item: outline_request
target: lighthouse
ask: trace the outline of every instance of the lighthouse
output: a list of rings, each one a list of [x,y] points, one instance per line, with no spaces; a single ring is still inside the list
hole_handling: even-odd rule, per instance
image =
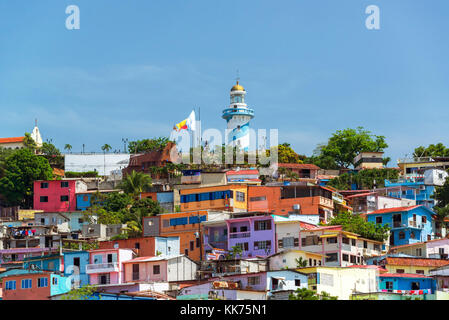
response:
[[[236,83],[231,89],[230,94],[230,103],[229,107],[224,109],[223,112],[222,118],[226,120],[227,124],[227,128],[229,131],[227,139],[229,146],[237,147],[246,151],[248,151],[250,143],[249,126],[250,121],[254,116],[254,110],[250,109],[245,102],[246,90],[240,85],[238,79]]]

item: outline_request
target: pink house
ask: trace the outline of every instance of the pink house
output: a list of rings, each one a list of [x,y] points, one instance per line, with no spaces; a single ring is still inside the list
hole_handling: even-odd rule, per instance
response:
[[[188,257],[184,255],[180,255],[176,256],[167,256],[145,257],[141,257],[123,262],[124,270],[124,282],[158,282],[177,281],[192,280],[196,279],[196,274],[198,267],[196,263]]]
[[[79,180],[62,180],[34,181],[34,209],[38,210],[42,210],[45,212],[65,212],[76,211],[76,193],[82,192],[87,190],[87,185],[83,182]]]
[[[99,285],[120,284],[124,282],[124,274],[123,263],[132,259],[137,255],[132,249],[97,249],[89,251],[89,263],[86,267],[86,272],[89,276],[89,283],[92,285]]]

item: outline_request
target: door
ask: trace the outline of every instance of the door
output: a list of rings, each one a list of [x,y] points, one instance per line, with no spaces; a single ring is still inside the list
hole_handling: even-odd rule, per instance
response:
[[[400,227],[401,225],[401,214],[394,214],[393,217],[393,227]]]
[[[132,280],[138,280],[136,281],[140,280],[139,273],[139,263],[138,265],[137,263],[132,265]]]
[[[113,255],[112,254],[108,254],[107,257],[107,261],[108,263],[112,263],[113,261]]]

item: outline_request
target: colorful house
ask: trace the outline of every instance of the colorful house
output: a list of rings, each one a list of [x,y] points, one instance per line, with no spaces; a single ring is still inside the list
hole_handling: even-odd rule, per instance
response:
[[[71,277],[71,286],[76,288],[90,284],[89,283],[89,276],[86,271],[87,266],[89,263],[89,251],[69,251],[64,253],[64,276]]]
[[[23,268],[29,270],[49,271],[57,273],[63,272],[64,268],[64,261],[63,256],[58,253],[56,254],[52,254],[40,256],[28,257],[24,258],[23,264]]]
[[[401,253],[413,256],[426,258],[447,259],[449,252],[449,238],[443,238],[441,239],[437,239],[421,242],[410,244],[403,245],[390,248],[390,253]]]
[[[198,265],[188,257],[183,255],[171,256],[164,256],[160,256],[144,257],[140,257],[123,262],[124,276],[124,282],[161,282],[176,281],[195,280],[197,276]]]
[[[89,264],[86,265],[86,272],[89,276],[89,283],[92,285],[100,285],[119,284],[124,282],[123,262],[133,259],[136,255],[132,249],[97,249],[95,250],[89,250]]]
[[[383,226],[387,224],[391,228],[390,233],[390,246],[395,246],[432,240],[434,236],[432,223],[434,212],[422,205],[416,205],[418,206],[393,208],[377,210],[369,213],[366,215],[367,221]]]
[[[247,210],[247,185],[231,184],[233,185],[228,185],[208,187],[195,188],[180,190],[180,203],[181,211],[201,210],[205,210],[209,209],[214,210],[245,211]]]
[[[230,184],[248,184],[259,185],[261,184],[261,180],[259,178],[259,170],[254,168],[249,168],[251,169],[231,170],[227,171],[226,173],[227,183]]]
[[[45,254],[49,254],[53,252],[58,252],[59,250],[48,248],[44,248],[35,247],[31,248],[13,248],[0,250],[0,265],[3,267],[9,266],[10,267],[23,267],[23,260],[28,257],[41,256]]]
[[[50,180],[42,181],[44,180],[34,181],[34,209],[38,210],[42,210],[45,212],[68,212],[76,210],[76,194],[87,190],[87,184],[83,181],[72,179],[68,179],[64,180]]]
[[[390,292],[411,295],[417,295],[430,294],[435,293],[436,287],[436,281],[432,277],[419,274],[397,273],[384,273],[379,275],[379,290],[382,292]]]
[[[227,227],[228,246],[227,250],[231,251],[234,246],[239,246],[242,250],[241,257],[245,258],[245,257],[268,256],[275,253],[275,228],[272,215],[263,214],[239,214],[237,218],[225,220]]]
[[[449,260],[445,259],[418,258],[416,257],[392,257],[386,256],[386,257],[378,261],[378,265],[382,266],[387,269],[389,273],[411,274],[430,275],[430,270],[438,268],[444,266],[449,265]]]
[[[277,185],[271,186],[248,186],[248,211],[252,212],[256,211],[267,212],[278,215],[287,216],[291,214],[314,215],[319,217],[319,221],[326,222],[333,216],[334,205],[333,203],[332,190],[321,186],[310,186],[292,182],[281,186]]]
[[[21,269],[13,269],[0,274],[0,278],[2,279],[2,286],[3,300],[50,300],[52,296],[63,294],[71,290],[69,278],[68,278],[55,273],[43,271],[32,271]]]
[[[200,258],[203,254],[204,250],[201,239],[203,230],[201,222],[208,220],[208,211],[192,211],[190,212],[185,212],[162,214],[156,216],[143,218],[143,233],[144,237],[154,236],[167,237],[179,237],[179,254],[183,254],[194,260],[200,260]]]
[[[291,249],[287,249],[276,253],[268,257],[267,257],[269,265],[269,270],[278,270],[286,268],[290,269],[294,269],[298,268],[298,261],[302,261],[306,265],[303,267],[324,266],[325,260],[325,256],[321,254],[300,250]]]
[[[99,244],[99,249],[110,249],[125,248],[134,249],[138,256],[141,257],[155,256],[159,255],[168,256],[179,255],[180,251],[180,244],[179,235],[174,237],[143,237],[126,239],[105,241],[101,241]]]
[[[306,230],[301,230],[300,235],[300,250],[318,253],[326,256],[324,263],[325,266],[347,266],[357,264],[364,264],[368,257],[380,255],[382,252],[382,242],[364,238],[357,234],[350,232],[344,231],[341,226],[327,226],[318,228]]]

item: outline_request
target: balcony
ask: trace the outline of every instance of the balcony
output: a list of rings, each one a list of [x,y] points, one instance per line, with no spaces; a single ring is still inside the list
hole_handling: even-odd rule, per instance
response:
[[[228,108],[224,110],[223,109],[223,113],[222,117],[225,119],[228,119],[236,115],[242,115],[252,117],[250,118],[254,117],[254,110],[247,108],[242,108]]]
[[[112,262],[114,263],[108,263],[90,264],[86,265],[86,273],[88,274],[101,273],[115,272],[119,272],[119,266],[117,262]]]
[[[230,237],[231,239],[240,238],[249,238],[251,234],[250,232],[237,232],[233,233],[230,233]]]

